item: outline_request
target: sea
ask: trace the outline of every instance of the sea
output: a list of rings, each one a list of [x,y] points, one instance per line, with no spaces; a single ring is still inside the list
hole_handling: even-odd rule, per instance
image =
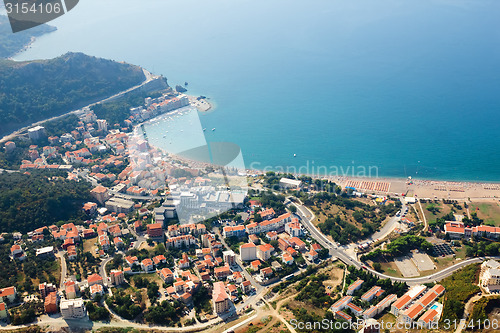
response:
[[[213,0],[209,1],[195,0],[172,1],[162,0],[84,0],[65,15],[51,22],[59,30],[37,39],[28,50],[16,56],[16,60],[52,58],[71,51],[132,63],[166,77],[171,86],[188,82],[188,94],[207,96],[215,107],[207,113],[198,113],[201,127],[210,129],[203,133],[207,142],[233,142],[241,147],[247,168],[316,174],[453,180],[460,181],[500,181],[500,10],[500,0],[351,0]]]

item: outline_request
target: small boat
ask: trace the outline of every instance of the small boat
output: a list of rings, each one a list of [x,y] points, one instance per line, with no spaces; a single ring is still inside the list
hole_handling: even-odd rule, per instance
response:
[[[163,135],[163,138],[166,138],[166,135]]]
[[[292,155],[295,157],[296,157],[296,154]]]
[[[212,128],[212,131],[215,131],[216,128]]]
[[[206,128],[203,128],[203,131],[206,131]]]

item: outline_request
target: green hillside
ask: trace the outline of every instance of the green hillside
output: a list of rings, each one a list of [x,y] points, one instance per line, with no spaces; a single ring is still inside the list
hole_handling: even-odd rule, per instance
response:
[[[89,192],[91,188],[90,183],[83,181],[66,180],[66,174],[61,172],[33,170],[27,175],[19,172],[9,173],[0,173],[0,232],[9,232],[16,231],[27,232],[43,226],[47,226],[60,221],[66,221],[76,218],[83,218],[81,207],[83,203],[91,199]]]
[[[21,50],[30,43],[33,37],[38,37],[42,35],[56,30],[56,28],[52,26],[45,24],[38,26],[28,30],[16,33],[12,33],[8,18],[8,17],[0,14],[0,58],[7,58],[12,56]]]
[[[23,62],[17,62],[9,60],[0,60],[0,135],[4,135],[35,122],[65,113],[118,93],[142,82],[145,78],[143,71],[140,67],[85,55],[81,53],[68,53],[55,59]]]

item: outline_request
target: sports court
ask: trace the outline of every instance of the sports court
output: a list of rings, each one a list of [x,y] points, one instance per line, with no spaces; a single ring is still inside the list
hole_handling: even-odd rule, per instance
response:
[[[401,257],[395,258],[395,263],[403,276],[404,277],[415,277],[420,276],[419,272],[418,272],[417,268],[410,257],[406,256]]]

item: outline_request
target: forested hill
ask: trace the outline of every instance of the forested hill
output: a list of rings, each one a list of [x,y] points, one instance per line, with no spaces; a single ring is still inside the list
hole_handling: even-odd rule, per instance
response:
[[[27,232],[43,226],[48,226],[57,222],[83,218],[82,204],[90,199],[90,183],[83,181],[78,182],[66,179],[67,174],[60,171],[33,170],[29,176],[20,172],[8,173],[0,173],[0,232],[11,232],[16,231]]]
[[[108,97],[141,83],[145,78],[143,71],[140,67],[85,55],[81,53],[68,53],[55,59],[23,62],[17,62],[9,60],[0,60],[0,135],[5,135],[15,130],[34,122],[49,118],[84,106]]]
[[[38,37],[42,35],[56,30],[56,28],[47,24],[43,24],[38,26],[21,32],[13,33],[9,23],[8,17],[4,15],[0,15],[0,58],[7,58],[12,56],[20,51],[30,43],[33,37]]]

